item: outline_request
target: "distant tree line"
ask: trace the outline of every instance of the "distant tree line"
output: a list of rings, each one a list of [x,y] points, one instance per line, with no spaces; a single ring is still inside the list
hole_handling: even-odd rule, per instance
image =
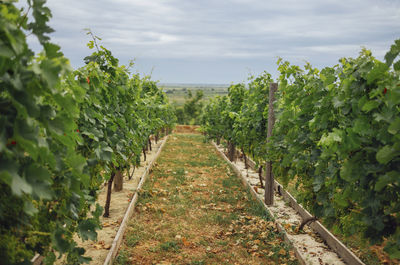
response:
[[[195,95],[194,96],[192,92],[193,91],[189,90],[188,91],[185,102],[183,106],[175,106],[175,112],[177,119],[177,123],[179,124],[192,125],[196,125],[200,124],[200,116],[202,112],[203,106],[204,105],[202,101],[204,97],[204,92],[201,90],[197,90]]]

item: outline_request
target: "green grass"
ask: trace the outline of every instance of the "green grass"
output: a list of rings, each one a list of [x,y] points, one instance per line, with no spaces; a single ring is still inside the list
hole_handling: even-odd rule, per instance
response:
[[[124,265],[129,263],[129,252],[127,250],[123,249],[119,252],[119,253],[115,260],[114,264],[119,265]]]
[[[179,242],[173,241],[168,241],[159,245],[160,250],[169,252],[170,251],[175,252],[179,252],[181,248],[180,244],[177,243]]]
[[[140,241],[141,239],[141,237],[137,235],[139,234],[133,233],[132,234],[128,234],[128,235],[125,240],[126,241],[126,245],[129,247],[133,247],[137,245]]]
[[[225,213],[218,213],[213,216],[213,220],[216,224],[224,226],[228,226],[233,220],[237,220],[238,219],[238,215],[234,213],[227,214]]]
[[[205,265],[206,264],[205,261],[201,261],[203,260],[199,261],[195,260],[197,261],[193,261],[189,264],[192,265]]]
[[[181,185],[185,182],[185,169],[183,168],[177,168],[173,173],[173,179],[168,182],[172,185],[178,186]]]

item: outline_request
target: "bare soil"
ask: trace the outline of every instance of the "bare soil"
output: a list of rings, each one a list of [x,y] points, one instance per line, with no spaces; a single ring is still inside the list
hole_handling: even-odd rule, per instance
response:
[[[174,130],[174,133],[190,133],[199,134],[201,133],[197,130],[201,127],[200,126],[194,125],[177,125]]]

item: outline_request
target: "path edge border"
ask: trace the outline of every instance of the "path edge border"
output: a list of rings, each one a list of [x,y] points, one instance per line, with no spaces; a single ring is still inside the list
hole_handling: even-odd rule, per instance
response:
[[[126,230],[128,221],[132,217],[135,206],[138,199],[139,193],[150,172],[152,167],[159,156],[162,150],[168,139],[169,135],[167,135],[160,146],[156,154],[151,162],[147,166],[141,177],[140,176],[140,181],[137,187],[129,205],[126,211],[123,219],[116,235],[106,258],[103,265],[112,265],[117,254],[120,246],[122,242],[124,234]]]
[[[234,171],[237,176],[241,179],[243,185],[249,190],[251,194],[257,201],[259,203],[263,206],[265,210],[273,220],[274,223],[278,230],[278,231],[282,233],[285,241],[286,242],[292,247],[298,260],[299,260],[300,264],[305,265],[307,264],[304,257],[303,257],[299,251],[293,244],[288,237],[286,232],[284,228],[278,223],[275,220],[274,216],[271,212],[268,207],[263,200],[258,197],[257,194],[254,189],[247,180],[242,174],[239,170],[227,157],[223,152],[219,150],[215,142],[212,142],[212,143],[216,150],[219,154],[229,165]]]
[[[353,265],[366,265],[360,259],[339,240],[328,230],[318,221],[316,221],[310,225],[313,230],[320,234],[327,244],[340,257],[348,264]],[[218,147],[215,142],[212,141],[212,143],[215,148],[220,155],[227,162],[237,175],[241,179],[243,184],[249,189],[251,193],[257,200],[265,209],[273,219],[275,219],[268,207],[262,199],[258,197],[258,196],[254,189],[240,171],[227,157]],[[290,205],[302,218],[311,216],[312,215],[299,204],[297,202],[291,194],[283,189],[283,186],[275,180],[274,186],[274,190],[279,190],[284,198],[285,201],[289,202]],[[305,265],[307,264],[304,258],[296,247],[289,239],[285,230],[281,225],[274,220],[274,224],[275,223],[279,231],[283,233],[284,237],[284,240],[292,246],[295,252],[295,254],[301,264]],[[255,164],[252,160],[249,164],[253,163],[253,165],[249,165],[253,168]]]

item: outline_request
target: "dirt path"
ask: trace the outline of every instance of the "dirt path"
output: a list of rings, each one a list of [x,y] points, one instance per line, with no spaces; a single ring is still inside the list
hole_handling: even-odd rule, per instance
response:
[[[254,200],[228,166],[218,155],[215,149],[209,143],[203,143],[203,136],[194,134],[174,134],[169,139],[144,187],[141,192],[136,210],[125,235],[124,242],[114,264],[294,264],[298,264],[293,252],[288,245],[284,243],[276,228],[272,222],[268,220],[262,207]]]
[[[113,190],[111,197],[110,217],[106,218],[100,215],[100,221],[103,229],[97,231],[97,241],[89,241],[91,240],[82,241],[76,234],[74,237],[79,247],[85,248],[85,256],[91,258],[90,265],[103,265],[115,237],[134,193],[145,171],[149,164],[156,156],[158,150],[161,146],[164,139],[160,139],[156,144],[154,140],[152,142],[152,151],[148,151],[146,155],[146,161],[144,161],[143,153],[140,159],[141,165],[132,172],[133,168],[131,168],[129,173],[133,177],[129,180],[127,172],[124,172],[124,179],[123,190],[116,192]],[[103,208],[105,204],[107,191],[107,187],[103,186],[99,193],[97,201]],[[65,255],[64,257],[56,261],[55,265],[67,264]]]

